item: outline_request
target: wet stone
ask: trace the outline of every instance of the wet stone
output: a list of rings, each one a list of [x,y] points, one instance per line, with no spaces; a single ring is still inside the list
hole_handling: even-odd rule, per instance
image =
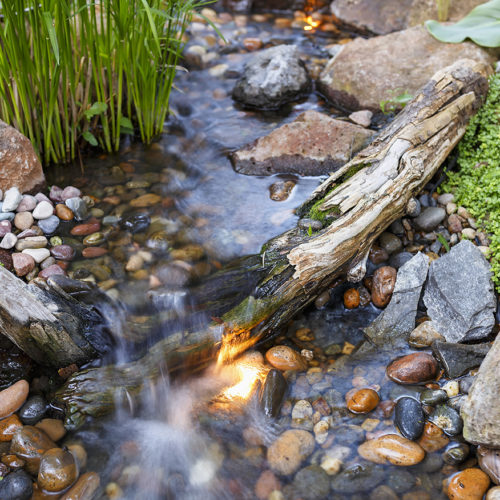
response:
[[[401,466],[407,466],[414,465],[422,461],[425,456],[425,451],[416,443],[398,435],[394,434],[387,434],[378,438],[367,441],[358,447],[358,452],[361,457],[367,460],[380,464],[391,464]]]
[[[490,488],[487,492],[485,499],[486,500],[500,500],[500,486],[495,486],[497,487]]]
[[[424,430],[425,416],[420,402],[413,398],[407,397],[401,397],[396,404],[394,414],[394,422],[399,431],[404,437],[413,441],[419,438]]]
[[[81,221],[85,220],[88,216],[88,209],[86,203],[82,199],[77,197],[73,197],[66,200],[65,202],[66,206],[72,210],[74,217],[77,221]]]
[[[62,191],[60,195],[61,201],[65,201],[72,198],[77,198],[81,196],[81,192],[78,188],[71,186],[66,186]]]
[[[436,390],[430,389],[425,389],[420,395],[420,402],[425,405],[435,406],[435,405],[446,402],[448,399],[448,395],[445,390],[437,389]]]
[[[440,341],[444,339],[434,327],[431,321],[424,321],[415,328],[410,334],[408,341],[410,345],[415,348],[420,348],[427,347],[431,346],[434,341]]]
[[[376,408],[380,400],[378,393],[372,389],[366,388],[358,390],[351,394],[346,395],[346,403],[349,410],[354,413],[360,413],[364,414],[369,412]]]
[[[328,495],[330,488],[330,479],[327,473],[320,467],[316,465],[310,465],[297,472],[293,482],[293,488],[295,495],[305,500],[319,500],[326,497]]]
[[[45,414],[47,410],[47,403],[43,397],[38,395],[36,395],[29,398],[24,404],[21,408],[19,412],[19,416],[24,425],[33,425],[42,419]]]
[[[100,231],[101,226],[100,222],[96,219],[90,220],[86,223],[77,225],[72,228],[70,232],[72,235],[83,236],[87,236]]]
[[[98,258],[108,253],[108,249],[103,247],[87,247],[82,250],[82,256],[85,258]]]
[[[267,453],[267,460],[272,470],[278,474],[287,475],[291,474],[298,470],[303,460],[311,454],[315,446],[315,441],[312,434],[303,430],[293,429],[283,432],[269,447]]]
[[[402,384],[416,384],[430,381],[436,378],[438,370],[438,364],[432,355],[425,353],[415,353],[396,359],[389,364],[386,370],[388,377],[395,382]]]
[[[409,252],[404,251],[399,253],[398,253],[391,256],[389,260],[389,264],[396,269],[398,269],[408,262],[410,260],[413,258],[413,254]]]
[[[13,436],[17,429],[21,428],[22,424],[17,415],[14,414],[1,420],[0,421],[0,442],[7,442],[11,441]]]
[[[267,375],[264,384],[260,401],[260,404],[263,411],[267,416],[274,418],[279,414],[287,388],[287,382],[279,370],[271,369]]]
[[[22,251],[26,249],[36,249],[43,248],[47,246],[47,238],[44,236],[32,236],[17,240],[19,241],[16,244],[16,250]]]
[[[371,248],[369,254],[369,259],[370,259],[372,263],[377,265],[387,261],[389,259],[389,255],[386,250],[374,244]]]
[[[139,213],[137,214],[130,215],[123,219],[121,223],[121,227],[125,230],[129,231],[133,234],[146,231],[149,226],[151,221],[149,215],[144,213]]]
[[[416,480],[415,475],[410,472],[406,469],[398,468],[392,468],[388,471],[388,475],[386,479],[386,484],[394,491],[399,494],[401,494],[409,490],[414,487]]]
[[[42,489],[48,492],[59,492],[65,490],[75,482],[78,476],[78,468],[74,458],[70,452],[59,448],[55,448],[45,452],[41,458],[37,482]]]
[[[131,201],[130,204],[132,207],[139,208],[144,208],[152,206],[158,204],[161,200],[161,196],[152,193],[148,193],[137,198]]]
[[[443,454],[443,459],[445,463],[453,465],[457,465],[463,463],[467,459],[470,450],[469,446],[465,443],[453,443],[447,448]],[[483,470],[485,468],[481,467]]]
[[[83,240],[83,244],[87,246],[96,246],[100,245],[105,242],[105,237],[103,233],[101,232],[96,232],[86,236]]]
[[[60,220],[57,216],[53,215],[43,220],[38,221],[38,225],[45,235],[46,234],[50,234],[54,233],[59,226],[60,222]]]
[[[71,261],[75,256],[76,252],[72,247],[68,245],[61,244],[55,246],[51,248],[50,252],[54,258],[65,261]]]
[[[331,487],[333,490],[342,494],[351,493],[358,493],[370,491],[383,481],[385,474],[384,470],[381,466],[369,463],[356,463],[347,467],[334,477],[331,482]]]
[[[433,353],[445,369],[448,377],[453,378],[459,377],[475,367],[479,366],[491,347],[490,344],[480,344],[466,345],[458,343],[435,341],[432,346]]]
[[[81,476],[68,492],[66,492],[59,500],[92,500],[100,484],[100,480],[99,475],[95,472],[87,472]]]
[[[50,200],[58,202],[62,201],[62,195],[63,189],[56,185],[53,185],[50,190],[49,195]]]
[[[488,476],[484,472],[477,468],[468,468],[456,474],[451,480],[448,486],[447,493],[449,500],[481,500],[489,487],[490,481]]]
[[[50,418],[45,418],[36,423],[35,427],[43,431],[55,442],[59,441],[66,434],[66,430],[62,421],[62,420]]]
[[[450,436],[458,435],[462,430],[463,422],[458,412],[446,405],[438,405],[429,417],[429,421],[431,422],[441,429],[442,429],[444,433]]]
[[[386,251],[389,255],[397,252],[402,249],[402,243],[400,239],[395,235],[389,232],[384,232],[379,236],[379,241],[380,247]]]
[[[307,366],[306,360],[295,350],[287,346],[275,346],[268,350],[265,356],[267,361],[274,367],[280,370],[305,370]]]
[[[31,477],[25,472],[21,470],[8,474],[0,483],[0,498],[3,500],[30,500],[33,493],[33,487]]]
[[[58,265],[54,264],[42,270],[38,275],[41,278],[46,279],[52,276],[57,275],[65,275],[65,271]]]
[[[70,221],[74,219],[74,215],[71,209],[64,204],[60,203],[56,205],[55,210],[55,215],[60,219],[66,221]]]
[[[414,219],[415,224],[419,230],[427,232],[434,230],[446,217],[446,213],[445,209],[438,207],[427,207],[419,216]]]
[[[285,201],[290,195],[296,183],[293,181],[279,181],[272,184],[269,188],[270,194],[270,198],[274,201]]]
[[[393,293],[397,274],[396,269],[389,266],[383,266],[375,271],[373,276],[372,293],[372,301],[375,306],[380,307],[385,307],[389,302]]]
[[[486,473],[487,473],[493,483],[500,484],[500,450],[496,449],[490,449],[483,446],[479,446],[477,450],[477,455],[480,468]]]
[[[47,257],[40,265],[40,269],[42,270],[55,264],[56,264],[56,262],[55,258],[51,257]]]
[[[352,309],[357,308],[360,304],[360,295],[357,289],[353,288],[346,290],[346,292],[344,292],[344,298],[343,296],[344,306],[348,309]]]
[[[40,248],[36,249],[26,249],[21,252],[24,254],[26,254],[31,256],[37,264],[41,263],[42,262],[47,258],[50,256],[50,252],[48,249],[44,248]]]

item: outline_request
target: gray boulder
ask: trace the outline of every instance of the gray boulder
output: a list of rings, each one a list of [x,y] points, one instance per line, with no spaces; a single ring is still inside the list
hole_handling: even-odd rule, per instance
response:
[[[435,328],[448,342],[460,342],[483,339],[491,333],[495,320],[496,301],[491,276],[491,267],[479,249],[469,241],[463,240],[440,258],[432,262],[423,300]]]
[[[243,74],[236,84],[232,95],[233,99],[247,106],[262,109],[276,109],[285,104],[294,101],[310,92],[311,88],[311,81],[304,64],[299,57],[297,47],[293,45],[281,45],[258,52],[245,66]]]
[[[428,273],[429,259],[426,255],[419,253],[399,268],[393,294],[390,302],[386,308],[364,331],[370,342],[381,348],[392,348],[406,340],[415,327],[415,321],[419,299]]]

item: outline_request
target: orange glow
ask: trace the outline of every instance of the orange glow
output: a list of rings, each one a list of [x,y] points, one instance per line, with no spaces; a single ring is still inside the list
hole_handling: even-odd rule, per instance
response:
[[[257,382],[261,377],[261,371],[259,367],[250,365],[245,363],[235,365],[240,380],[234,385],[228,388],[223,392],[222,396],[228,399],[248,399],[251,395]]]
[[[316,20],[313,19],[312,16],[308,16],[305,18],[305,22],[308,24],[302,28],[306,31],[311,31],[319,26],[321,23],[320,21]]]

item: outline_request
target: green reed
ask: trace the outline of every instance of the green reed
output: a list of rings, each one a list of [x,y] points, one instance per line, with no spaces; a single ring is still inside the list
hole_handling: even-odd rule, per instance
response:
[[[451,0],[436,0],[437,6],[438,15],[438,19],[440,22],[444,22],[448,20],[449,14],[449,9]]]
[[[97,145],[110,152],[119,150],[121,134],[137,131],[142,141],[148,143],[161,132],[168,112],[169,97],[183,47],[183,34],[195,9],[210,2],[202,0],[9,0],[1,3],[0,38],[0,118],[27,135],[45,163],[71,161],[77,156],[80,145],[86,142]]]

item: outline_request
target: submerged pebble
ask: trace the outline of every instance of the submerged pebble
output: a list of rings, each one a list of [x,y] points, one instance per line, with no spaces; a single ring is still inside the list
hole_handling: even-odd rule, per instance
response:
[[[381,464],[391,464],[401,466],[408,466],[417,464],[423,460],[425,456],[425,451],[416,443],[398,435],[394,434],[387,434],[378,438],[371,440],[365,442],[358,447],[358,452],[361,457],[369,461]]]
[[[396,403],[394,415],[394,423],[402,435],[406,438],[412,440],[416,440],[422,435],[424,428],[425,418],[421,403],[415,399],[410,397],[401,397]]]

